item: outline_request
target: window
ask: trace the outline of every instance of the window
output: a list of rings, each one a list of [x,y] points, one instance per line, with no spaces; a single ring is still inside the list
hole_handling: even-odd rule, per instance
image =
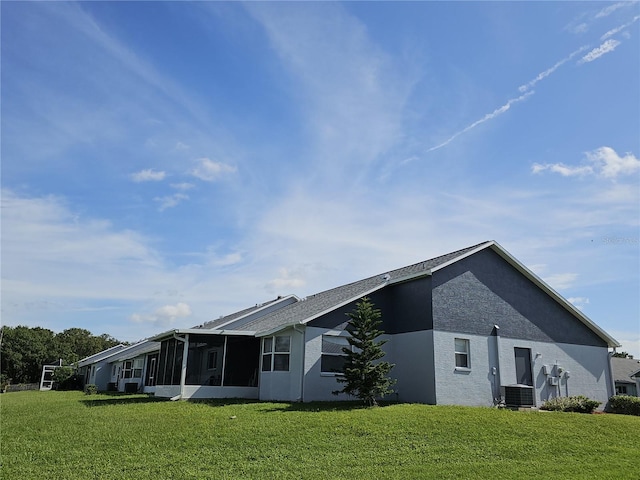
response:
[[[132,378],[132,374],[133,362],[132,360],[128,360],[124,362],[122,372],[123,378],[127,379]]]
[[[463,368],[470,369],[469,340],[467,339],[463,339],[455,338],[455,364],[456,368]]]
[[[138,358],[133,360],[133,378],[141,378],[142,376],[142,371],[144,363],[144,359],[142,358]]]
[[[344,370],[344,364],[346,360],[346,355],[343,351],[343,348],[351,348],[346,337],[322,335],[321,373],[343,374]]]
[[[531,361],[531,350],[527,348],[521,348],[515,347],[514,350],[515,359],[516,379],[518,384],[533,386],[533,381]]]
[[[214,370],[217,368],[218,356],[218,352],[215,350],[209,350],[207,354],[207,369],[210,370]]]
[[[112,377],[115,377],[116,373],[116,366],[114,363],[112,366],[112,374],[111,372]]]
[[[627,386],[623,385],[616,385],[615,390],[616,388],[616,394],[619,395],[627,395]]]
[[[289,371],[290,351],[290,336],[275,336],[271,337],[266,337],[263,339],[262,360],[262,371]]]

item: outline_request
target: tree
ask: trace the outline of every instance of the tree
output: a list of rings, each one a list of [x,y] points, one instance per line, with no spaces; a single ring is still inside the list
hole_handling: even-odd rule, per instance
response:
[[[342,389],[333,392],[334,394],[345,393],[356,397],[364,401],[367,406],[377,406],[376,399],[392,392],[391,387],[396,381],[387,376],[395,365],[380,361],[385,355],[382,345],[386,344],[386,340],[375,340],[384,332],[378,328],[382,322],[380,310],[375,308],[373,304],[367,297],[363,297],[357,304],[353,312],[348,312],[347,315],[350,319],[347,329],[351,335],[348,339],[351,348],[344,347],[343,351],[346,356],[344,367],[344,376],[336,376],[337,382],[346,384]]]
[[[616,352],[614,353],[613,353],[612,357],[619,358],[626,358],[631,359],[635,358],[630,354],[626,352]]]

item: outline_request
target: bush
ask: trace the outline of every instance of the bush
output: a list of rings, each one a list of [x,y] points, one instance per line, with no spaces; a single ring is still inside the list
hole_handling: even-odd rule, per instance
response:
[[[84,393],[87,395],[91,395],[99,393],[95,384],[87,384],[84,388]]]
[[[81,378],[75,374],[72,368],[73,367],[63,366],[55,369],[53,373],[54,389],[59,390],[78,390],[82,388],[81,382]]]
[[[540,408],[543,410],[568,412],[585,413],[592,413],[602,402],[590,399],[584,396],[580,395],[579,396],[563,397],[556,397],[545,402]]]
[[[616,395],[609,398],[608,410],[612,413],[640,416],[640,397],[636,397],[625,395]]]

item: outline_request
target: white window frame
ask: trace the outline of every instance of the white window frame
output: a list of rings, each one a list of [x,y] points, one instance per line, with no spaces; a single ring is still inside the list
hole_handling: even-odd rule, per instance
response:
[[[347,348],[353,349],[351,345],[349,344],[346,336],[334,335],[322,335],[321,342],[321,376],[344,376],[344,372],[331,372],[322,370],[322,357],[327,356],[335,356],[346,357],[346,353],[325,352],[323,348],[325,339],[329,340],[342,339],[348,342],[343,346]]]
[[[218,366],[218,350],[216,349],[209,349],[207,352],[207,370],[209,371],[213,371],[217,370]]]
[[[122,373],[122,378],[124,379],[128,379],[132,378],[133,372],[133,360],[126,360],[123,362]]]
[[[291,335],[273,335],[275,336],[264,337],[262,343],[261,366],[261,372],[290,372],[291,340]],[[275,359],[276,356],[284,356],[285,354],[288,358],[287,369],[275,369],[276,364]],[[288,347],[286,351],[284,350],[276,348],[278,338],[287,338]]]
[[[142,374],[144,365],[144,358],[137,358],[133,360],[132,373],[132,378],[142,378]]]
[[[454,364],[456,370],[462,370],[467,371],[471,369],[470,352],[470,340],[463,338],[457,338],[457,336],[454,340]],[[459,365],[459,359],[464,359],[462,358],[466,359],[466,365]],[[462,342],[465,346],[464,350],[459,348],[458,347],[458,342]]]

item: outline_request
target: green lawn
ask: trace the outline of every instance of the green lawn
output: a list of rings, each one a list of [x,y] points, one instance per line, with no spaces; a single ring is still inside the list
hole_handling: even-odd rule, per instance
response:
[[[640,417],[542,412],[517,412],[493,409],[399,404],[372,409],[340,404],[305,404],[234,402],[168,402],[141,395],[123,396],[85,395],[80,392],[17,392],[0,395],[1,415],[1,455],[3,479],[274,479],[384,479],[453,478],[626,479],[637,478],[640,438]]]

